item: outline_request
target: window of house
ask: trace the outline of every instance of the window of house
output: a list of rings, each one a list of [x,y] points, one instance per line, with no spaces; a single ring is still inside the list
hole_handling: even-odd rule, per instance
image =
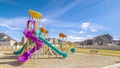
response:
[[[1,47],[3,45],[1,44],[0,44]]]
[[[0,41],[3,41],[3,36],[0,36]]]
[[[98,44],[101,44],[101,41],[98,41]]]
[[[6,42],[6,39],[1,40],[4,42]]]

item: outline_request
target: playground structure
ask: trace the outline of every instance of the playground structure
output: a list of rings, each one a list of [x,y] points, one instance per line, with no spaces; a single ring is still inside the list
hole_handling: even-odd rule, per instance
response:
[[[66,56],[67,58],[67,54],[64,52],[63,52],[50,43],[45,39],[46,36],[45,35],[49,32],[44,28],[40,28],[40,30],[38,25],[40,24],[39,21],[42,17],[42,14],[39,13],[35,11],[31,10],[29,10],[29,20],[27,22],[27,26],[24,31],[25,32],[23,32],[27,39],[27,42],[24,44],[23,45],[20,49],[20,50],[12,52],[14,53],[12,54],[19,55],[18,57],[18,61],[21,62],[26,62],[33,54],[34,52],[36,54],[36,58],[35,58],[37,61],[37,54],[42,47],[44,52],[45,52],[46,48],[47,45],[49,47],[47,47],[49,52],[51,52],[51,51],[58,55],[60,55],[65,58]],[[42,37],[41,36],[42,32],[44,34],[44,38]]]
[[[59,33],[59,39],[60,49],[65,52],[68,53],[69,52],[74,53],[75,51],[75,47],[74,49],[72,42],[71,44],[67,44],[67,35],[66,35],[63,33]],[[61,39],[62,42],[60,42]]]
[[[56,53],[50,48],[46,46],[42,46],[44,47],[40,50],[42,51],[41,54],[43,57],[44,58],[45,58],[44,55],[48,55],[46,56],[50,57],[50,55],[58,57],[57,56],[59,55]],[[45,25],[43,29],[42,27],[40,28],[41,34],[42,37],[43,35],[44,39],[48,40],[48,37],[47,39],[49,31],[45,28],[47,27]],[[51,42],[51,44],[52,44],[52,43]]]

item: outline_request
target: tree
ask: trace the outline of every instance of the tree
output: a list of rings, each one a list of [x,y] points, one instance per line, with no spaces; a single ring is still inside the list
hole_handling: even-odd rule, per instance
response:
[[[18,43],[16,42],[14,44],[16,50],[17,48]]]
[[[14,46],[17,46],[19,44],[16,42],[15,41]]]

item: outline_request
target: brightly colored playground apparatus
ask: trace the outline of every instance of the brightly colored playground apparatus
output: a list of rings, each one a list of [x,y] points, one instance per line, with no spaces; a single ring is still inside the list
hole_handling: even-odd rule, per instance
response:
[[[75,47],[74,49],[73,44],[67,44],[66,39],[67,37],[68,36],[63,33],[59,33],[59,40],[63,41],[61,42],[63,43],[59,42],[60,45],[60,49],[65,52],[68,53],[68,52],[73,53],[75,52]]]
[[[25,44],[23,45],[22,46],[19,50],[13,52],[14,55],[18,55],[21,54],[25,47]]]
[[[29,10],[29,14],[32,19],[30,21],[30,18],[27,22],[27,28],[25,28],[24,32],[23,32],[27,39],[27,42],[24,44],[23,45],[20,49],[20,50],[12,52],[14,53],[12,54],[19,55],[18,57],[18,61],[21,62],[26,62],[30,57],[30,55],[31,57],[33,53],[42,48],[44,43],[48,46],[48,48],[52,49],[52,51],[53,51],[59,55],[65,58],[66,56],[67,58],[67,54],[64,52],[63,52],[50,43],[45,39],[40,36],[41,34],[40,28],[39,30],[38,27],[38,23],[39,25],[38,20],[41,19],[42,18],[42,14],[39,13],[32,10]],[[31,49],[29,51],[28,48],[29,44],[30,46],[29,41],[32,41],[35,46]],[[37,19],[37,21],[32,20],[35,19],[33,18]]]

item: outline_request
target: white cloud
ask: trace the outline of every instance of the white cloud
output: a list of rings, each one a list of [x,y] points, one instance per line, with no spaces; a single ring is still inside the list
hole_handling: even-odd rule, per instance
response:
[[[83,31],[78,32],[81,34],[82,34],[85,32]]]
[[[113,40],[120,40],[119,38],[113,38]]]
[[[110,29],[108,27],[101,25],[88,22],[84,22],[81,24],[81,28],[85,31],[83,32],[87,31],[96,32],[102,29]]]
[[[13,38],[18,41],[21,41],[21,37],[24,35],[23,32],[23,31],[26,27],[26,23],[28,19],[26,18],[28,17],[18,17],[8,18],[0,17],[0,30],[1,28],[0,32],[6,33],[7,34]]]
[[[109,28],[103,25],[95,24],[92,23],[90,26],[90,28],[89,28],[91,32],[96,32],[100,30],[104,30],[102,29],[106,30],[107,29],[108,31]]]
[[[47,18],[43,18],[43,20],[42,18],[40,22],[42,22],[43,23],[48,21],[48,19]]]
[[[114,35],[113,40],[120,40],[120,37],[119,36],[115,36]]]
[[[26,17],[22,17],[8,18],[0,17],[0,26],[7,28],[11,30],[21,30],[26,27],[27,18]]]
[[[87,39],[85,37],[73,36],[72,35],[67,37],[69,40],[70,41],[74,42],[75,41],[81,41]]]
[[[78,32],[74,30],[70,30],[70,32],[75,34],[78,33]]]
[[[76,23],[76,24],[73,22],[66,21],[55,19],[47,19],[47,22],[43,23],[44,24],[50,26],[55,27],[59,28],[57,27],[64,28],[79,28],[81,27],[77,25],[80,25],[80,23]]]
[[[89,39],[93,38],[94,35],[88,35],[85,37]]]
[[[0,24],[0,26],[5,27],[11,30],[20,30],[22,29],[18,28],[11,27],[6,24]]]
[[[94,28],[89,29],[93,32],[97,32],[98,30]]]
[[[49,31],[51,32],[55,32],[56,30],[54,28],[50,28]]]
[[[94,35],[88,35],[84,36],[80,37],[82,36],[69,35],[67,38],[70,40],[68,41],[77,42],[82,41],[88,39],[90,39],[94,37]]]
[[[89,28],[90,24],[89,22],[84,22],[85,23],[82,23],[81,27],[83,28],[81,29],[87,30]]]
[[[1,3],[9,4],[14,5],[19,5],[21,3],[19,3],[15,0],[0,0]]]

